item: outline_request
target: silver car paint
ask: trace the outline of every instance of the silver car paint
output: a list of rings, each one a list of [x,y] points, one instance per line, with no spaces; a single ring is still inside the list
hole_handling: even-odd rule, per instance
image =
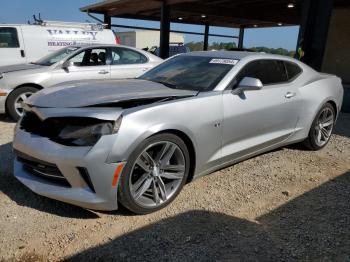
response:
[[[117,163],[126,162],[133,151],[145,138],[157,133],[171,130],[188,137],[195,151],[195,166],[194,177],[198,177],[263,152],[285,145],[303,140],[307,137],[311,124],[320,107],[326,102],[330,101],[336,105],[338,113],[342,102],[343,90],[340,79],[334,76],[320,74],[307,66],[293,59],[275,55],[227,52],[199,52],[194,55],[200,55],[240,59],[238,63],[223,79],[212,92],[201,93],[180,99],[145,105],[128,109],[83,107],[77,108],[51,108],[37,107],[44,98],[39,93],[31,98],[32,110],[42,117],[84,115],[104,119],[116,119],[123,113],[123,122],[117,134],[103,136],[94,147],[79,150],[87,150],[77,152],[72,148],[59,145],[45,138],[35,136],[17,129],[13,144],[15,149],[47,162],[56,163],[69,181],[77,181],[73,189],[64,191],[56,185],[57,191],[27,174],[21,168],[21,164],[15,160],[15,176],[34,191],[42,195],[85,207],[96,209],[117,209],[116,189],[111,186],[113,170]],[[256,59],[278,59],[291,61],[298,64],[304,71],[294,82],[279,85],[265,86],[260,90],[245,92],[245,97],[232,94],[230,90],[224,90],[243,66]],[[111,95],[112,100],[120,101],[120,89],[116,88],[114,93],[107,89],[100,96],[90,100],[86,98],[87,94],[80,88],[80,96],[76,92],[77,104],[92,105],[107,102],[102,98]],[[81,179],[75,173],[72,168],[79,165],[87,168],[98,188],[94,197]],[[138,96],[128,96],[124,99],[141,98],[146,94],[141,92]],[[292,97],[286,98],[288,92],[296,94]],[[150,92],[156,95],[159,90]],[[140,81],[140,86],[147,83]],[[45,92],[54,93],[54,90]]]
[[[27,104],[39,107],[51,107],[60,108],[89,106],[127,101],[141,97],[144,98],[150,98],[176,96],[196,95],[197,92],[182,90],[178,90],[165,87],[161,84],[143,80],[118,80],[81,82],[69,85],[59,86],[44,90],[32,96],[27,103]],[[82,94],[90,94],[86,96],[82,100]]]
[[[7,66],[0,67],[0,73],[3,73],[3,77],[0,81],[0,92],[7,93],[6,97],[0,97],[0,113],[4,113],[6,100],[11,92],[17,87],[27,85],[33,85],[41,88],[45,88],[53,86],[63,82],[81,80],[94,80],[98,79],[102,80],[128,78],[134,78],[142,74],[146,71],[162,62],[163,60],[147,52],[130,47],[128,47],[117,45],[87,45],[89,46],[84,46],[75,51],[68,57],[50,66],[43,66],[31,64],[27,64]],[[80,67],[70,67],[68,71],[61,68],[63,63],[63,62],[82,51],[89,48],[98,48],[100,47],[122,47],[134,50],[146,56],[149,62],[141,64],[117,65],[104,65]],[[106,74],[100,74],[99,72],[104,70],[109,73]]]

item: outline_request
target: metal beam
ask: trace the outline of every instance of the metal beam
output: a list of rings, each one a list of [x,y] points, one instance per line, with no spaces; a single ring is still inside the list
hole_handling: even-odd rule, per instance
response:
[[[209,24],[205,24],[204,39],[203,50],[206,51],[208,50],[209,34]]]
[[[158,28],[144,27],[136,26],[132,26],[117,24],[113,24],[110,26],[115,27],[125,28],[132,29],[146,30],[155,31],[160,31],[160,29]],[[170,32],[177,33],[187,34],[204,36],[206,34],[198,32],[194,32],[178,30],[170,30]],[[234,38],[238,39],[240,37],[238,36],[227,35],[221,34],[210,34],[209,32],[208,36],[218,37],[229,38]]]
[[[301,47],[305,55],[300,59],[315,69],[320,71],[322,67],[323,58],[326,45],[327,41],[328,32],[333,5],[333,0],[305,0],[303,4],[302,18],[300,28],[298,39],[298,44],[297,51]]]
[[[239,49],[243,49],[244,43],[244,34],[245,30],[244,27],[240,27],[239,32],[239,36],[238,47]]]
[[[111,16],[104,14],[104,24],[106,24],[106,28],[109,29],[111,29]]]
[[[164,1],[161,6],[161,14],[160,33],[160,57],[164,59],[169,57],[169,50],[170,30],[170,9],[166,2]]]

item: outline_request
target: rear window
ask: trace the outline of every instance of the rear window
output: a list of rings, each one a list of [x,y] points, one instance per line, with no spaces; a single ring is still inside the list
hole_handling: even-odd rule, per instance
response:
[[[0,48],[18,48],[19,46],[19,44],[17,32],[16,28],[4,27],[0,27]]]
[[[285,66],[287,71],[288,76],[288,80],[294,80],[296,78],[302,73],[302,69],[297,65],[293,63],[289,62],[285,62]]]
[[[112,64],[114,65],[127,64],[140,64],[145,63],[149,60],[144,55],[140,53],[130,49],[117,47],[112,49]]]

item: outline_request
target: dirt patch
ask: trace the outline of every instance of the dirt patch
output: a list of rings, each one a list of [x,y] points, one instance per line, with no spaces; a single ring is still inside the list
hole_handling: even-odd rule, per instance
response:
[[[256,260],[260,261],[277,260],[350,261],[350,114],[341,114],[335,134],[326,148],[315,153],[293,146],[267,153],[198,179],[187,185],[176,200],[167,208],[156,213],[143,216],[135,216],[122,209],[115,212],[95,212],[70,205],[36,195],[19,183],[12,175],[12,149],[11,144],[14,124],[5,118],[0,119],[0,260],[11,261],[81,260],[150,261],[158,260],[169,261],[213,261]]]

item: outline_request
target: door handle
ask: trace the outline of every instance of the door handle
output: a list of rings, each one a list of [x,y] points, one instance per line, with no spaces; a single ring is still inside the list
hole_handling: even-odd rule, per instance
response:
[[[106,70],[102,70],[97,73],[102,74],[108,74],[110,72]]]
[[[292,92],[288,92],[285,94],[285,98],[289,98],[288,99],[292,98],[297,94]]]
[[[148,70],[148,68],[143,68],[142,71],[144,72]]]

